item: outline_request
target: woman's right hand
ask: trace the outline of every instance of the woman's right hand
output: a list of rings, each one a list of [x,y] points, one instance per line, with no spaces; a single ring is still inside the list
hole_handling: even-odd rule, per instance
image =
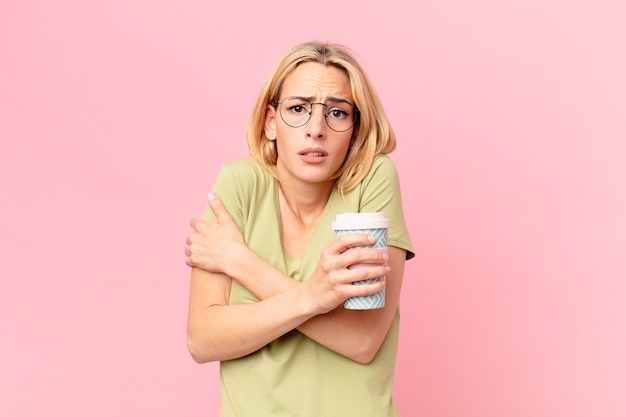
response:
[[[190,223],[195,232],[187,238],[187,246],[185,253],[187,257],[186,262],[189,267],[196,267],[210,272],[228,274],[228,266],[237,261],[236,254],[247,249],[242,235],[221,201],[218,197],[211,193],[209,193],[208,203],[217,218],[217,222],[208,222],[200,218],[193,218]]]
[[[301,285],[306,298],[307,306],[318,314],[322,314],[331,311],[350,297],[370,295],[377,293],[385,287],[385,281],[381,280],[373,284],[353,285],[352,282],[377,278],[385,275],[389,272],[388,257],[386,253],[379,251],[356,247],[358,246],[370,246],[375,240],[373,236],[365,234],[347,234],[338,238],[322,251],[320,260],[313,275]],[[365,267],[349,269],[350,265],[369,264]]]

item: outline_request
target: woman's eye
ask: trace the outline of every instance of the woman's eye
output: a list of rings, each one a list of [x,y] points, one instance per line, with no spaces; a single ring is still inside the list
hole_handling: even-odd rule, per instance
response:
[[[294,112],[295,113],[304,113],[306,112],[306,108],[302,105],[295,105],[291,107],[290,106],[290,111]]]
[[[342,119],[348,117],[348,113],[345,111],[341,109],[331,109],[327,114],[333,118]]]

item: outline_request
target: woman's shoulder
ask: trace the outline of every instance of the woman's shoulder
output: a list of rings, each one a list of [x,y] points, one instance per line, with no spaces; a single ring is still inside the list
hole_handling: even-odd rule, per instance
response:
[[[251,202],[267,195],[271,195],[272,191],[275,187],[275,179],[268,173],[259,166],[253,158],[240,158],[229,161],[223,164],[215,182],[213,186],[213,191],[221,198],[225,206],[234,213],[243,210],[245,213],[249,209]]]
[[[389,179],[398,177],[397,170],[395,165],[389,156],[385,154],[380,154],[375,156],[371,167],[363,181],[366,184],[373,180],[378,179]]]
[[[379,154],[375,156],[373,161],[372,168],[377,168],[390,169],[395,170],[395,165],[391,158],[386,154]]]
[[[268,173],[251,157],[246,158],[240,158],[229,161],[222,166],[222,171],[228,171],[230,175],[234,176],[241,180],[249,180],[258,181],[263,179],[268,181],[273,177]]]
[[[245,157],[243,158],[238,158],[229,161],[222,165],[231,170],[239,172],[239,171],[244,172],[253,172],[257,170],[261,170],[261,168],[252,157]]]

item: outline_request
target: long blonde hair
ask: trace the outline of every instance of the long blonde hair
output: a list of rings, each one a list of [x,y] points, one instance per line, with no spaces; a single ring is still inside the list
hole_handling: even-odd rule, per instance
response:
[[[284,80],[297,66],[305,62],[312,62],[334,66],[344,71],[348,76],[354,101],[358,111],[358,117],[354,127],[350,149],[343,164],[333,177],[336,181],[335,185],[342,194],[356,187],[363,179],[371,167],[375,156],[392,152],[396,146],[396,138],[379,99],[361,66],[345,47],[340,45],[316,42],[308,42],[297,46],[285,55],[273,69],[261,90],[249,121],[246,132],[246,145],[252,157],[271,175],[276,176],[274,167],[278,156],[275,142],[266,138],[264,124],[267,104],[276,106]]]

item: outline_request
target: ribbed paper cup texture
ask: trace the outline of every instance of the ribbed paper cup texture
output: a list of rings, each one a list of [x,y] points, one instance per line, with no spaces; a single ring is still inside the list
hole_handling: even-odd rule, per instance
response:
[[[361,246],[361,248],[371,249],[387,253],[387,234],[390,220],[386,218],[384,213],[379,212],[375,213],[348,213],[338,214],[335,221],[332,223],[332,227],[335,231],[337,238],[346,234],[369,234],[375,237],[376,240],[374,244],[367,246]],[[378,293],[367,296],[349,298],[344,303],[344,308],[355,310],[362,310],[382,308],[385,304],[385,290],[384,288]],[[356,285],[371,284],[386,279],[385,275],[374,279],[359,281],[352,283]],[[367,264],[356,264],[349,268],[354,268],[367,267]]]

